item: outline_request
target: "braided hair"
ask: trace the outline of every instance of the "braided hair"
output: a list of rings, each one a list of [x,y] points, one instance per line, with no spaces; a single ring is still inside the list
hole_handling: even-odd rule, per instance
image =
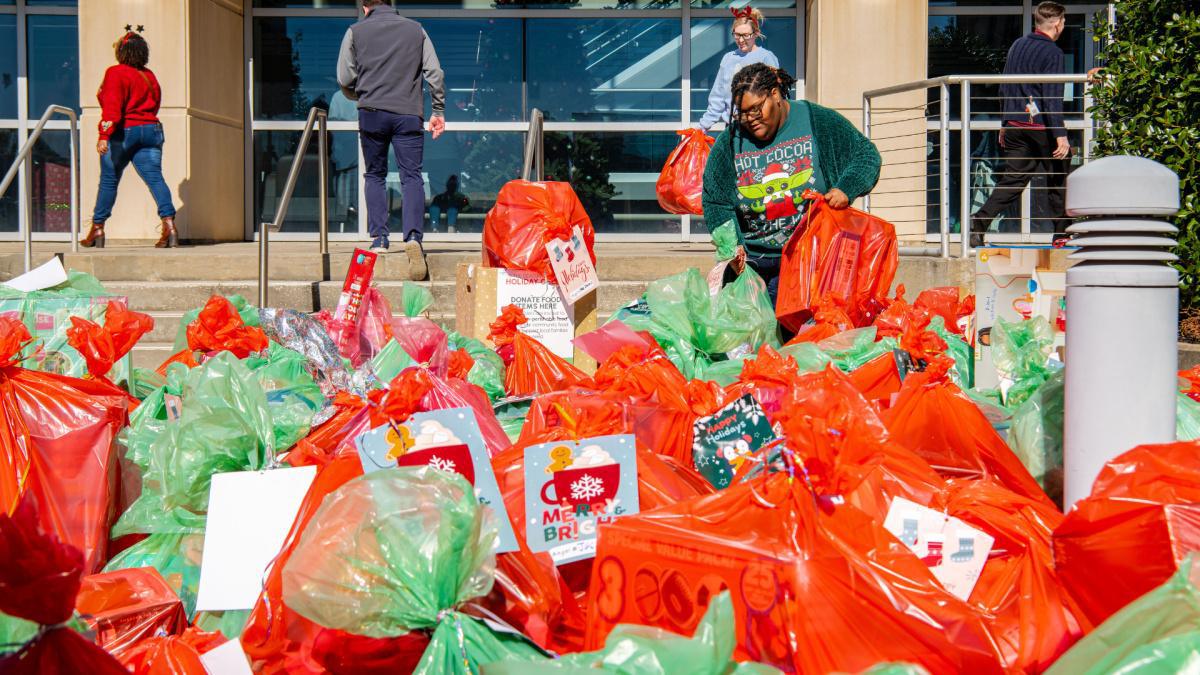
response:
[[[783,68],[775,68],[762,63],[754,63],[740,70],[733,78],[731,86],[732,90],[729,125],[731,129],[729,136],[732,149],[734,135],[742,99],[745,93],[768,94],[777,88],[783,97],[787,98],[797,80]]]

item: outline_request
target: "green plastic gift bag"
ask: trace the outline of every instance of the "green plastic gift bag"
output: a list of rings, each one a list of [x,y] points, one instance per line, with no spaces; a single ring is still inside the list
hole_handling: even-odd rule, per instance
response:
[[[733,605],[728,591],[724,591],[713,599],[691,639],[659,628],[625,624],[616,626],[607,637],[603,649],[596,652],[571,654],[555,660],[531,663],[525,661],[492,663],[483,668],[482,675],[520,675],[544,673],[586,675],[590,673],[618,673],[622,675],[674,675],[678,673],[693,675],[768,675],[782,672],[774,667],[755,663],[735,663],[732,658],[737,639]]]
[[[503,360],[495,351],[489,348],[479,340],[467,337],[452,331],[448,336],[448,343],[449,349],[454,350],[463,349],[474,360],[474,364],[468,374],[468,381],[482,388],[488,395],[491,401],[495,403],[505,397],[504,383],[505,379],[505,368]]]
[[[424,316],[434,303],[434,297],[430,288],[408,281],[404,281],[402,289],[402,310],[405,316],[412,318]]]
[[[431,632],[431,640],[415,672],[421,675],[478,673],[480,665],[503,660],[532,660],[542,653],[521,636],[494,628],[459,611],[461,604],[489,593],[494,583],[496,530],[493,512],[480,506],[471,485],[458,474],[443,473],[428,466],[376,471],[349,482],[329,495],[308,525],[283,572],[283,595],[286,606],[321,626],[370,637],[394,637],[418,630]]]
[[[1200,576],[1200,569],[1196,568],[1197,558],[1194,553],[1186,559],[1175,574],[1163,585],[1138,599],[1113,615],[1069,650],[1046,673],[1050,675],[1150,674],[1195,672],[1200,660],[1200,593],[1194,579]]]
[[[1049,378],[1053,371],[1048,361],[1053,348],[1053,330],[1046,319],[1041,316],[1019,322],[1008,322],[998,317],[991,331],[992,359],[998,375],[1005,405],[1014,409],[1019,406]]]

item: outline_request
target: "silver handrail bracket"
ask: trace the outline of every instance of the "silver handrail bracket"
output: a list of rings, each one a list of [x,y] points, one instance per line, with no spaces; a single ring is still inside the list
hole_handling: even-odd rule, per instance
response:
[[[20,149],[0,183],[0,195],[4,194],[18,174],[22,164],[27,164],[27,175],[32,174],[31,157],[32,150],[41,136],[47,123],[54,114],[61,114],[68,118],[70,126],[71,216],[71,249],[73,253],[78,252],[78,238],[81,222],[81,214],[79,202],[80,188],[80,158],[78,118],[74,110],[65,106],[50,104],[42,115],[30,135]],[[24,254],[24,268],[27,273],[32,269],[32,231],[33,227],[32,206],[32,196],[31,191],[22,207],[25,215],[25,226],[23,232]]]

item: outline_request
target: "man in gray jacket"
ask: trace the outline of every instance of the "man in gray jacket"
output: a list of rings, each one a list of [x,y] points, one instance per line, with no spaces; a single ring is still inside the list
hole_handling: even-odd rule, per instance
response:
[[[431,41],[419,23],[401,16],[384,0],[362,0],[364,17],[348,29],[342,42],[337,68],[338,83],[347,97],[357,102],[360,138],[365,166],[365,193],[372,252],[383,253],[389,248],[389,234],[386,183],[389,144],[394,148],[401,179],[403,235],[412,278],[417,281],[426,278],[427,270],[423,249],[424,191],[422,172],[424,133],[424,97],[422,78],[428,83],[432,101],[430,127],[434,140],[444,132],[445,94],[442,69]]]

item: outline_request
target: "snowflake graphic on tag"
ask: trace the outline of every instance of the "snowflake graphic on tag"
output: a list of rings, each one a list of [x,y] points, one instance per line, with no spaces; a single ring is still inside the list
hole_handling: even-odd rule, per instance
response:
[[[602,479],[593,476],[589,474],[585,474],[572,483],[570,487],[572,499],[579,500],[588,500],[602,495],[604,491],[604,484]]]
[[[448,473],[456,473],[456,466],[454,462],[437,456],[433,456],[428,465],[429,466],[437,470]]]

